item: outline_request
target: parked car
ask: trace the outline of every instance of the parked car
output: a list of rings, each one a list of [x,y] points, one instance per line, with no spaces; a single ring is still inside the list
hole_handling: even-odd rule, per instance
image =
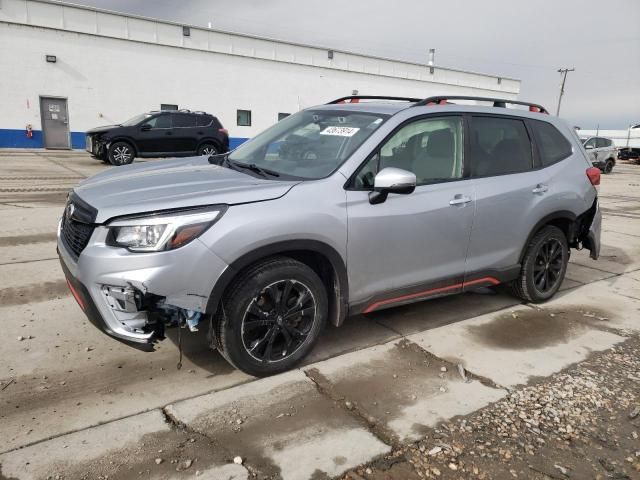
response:
[[[229,144],[228,133],[216,117],[204,112],[192,112],[188,110],[178,111],[156,111],[138,115],[121,124],[99,127],[86,132],[86,150],[96,158],[115,165],[125,165],[131,163],[135,157],[175,157],[199,155],[213,155],[228,151]]]
[[[599,168],[603,173],[608,174],[610,173],[615,165],[618,155],[617,150],[612,140],[604,137],[589,137],[583,140],[583,145],[586,150],[592,165]]]
[[[618,159],[625,160],[640,160],[640,148],[627,147],[621,148],[618,152]]]
[[[143,350],[164,337],[165,327],[209,328],[208,340],[231,364],[252,375],[265,376],[292,368],[311,351],[327,322],[338,327],[351,316],[504,282],[525,302],[540,303],[552,298],[563,282],[571,248],[587,248],[594,260],[599,256],[601,216],[597,198],[600,170],[592,166],[572,129],[538,105],[530,105],[531,111],[503,107],[508,101],[498,100],[495,107],[447,104],[461,97],[367,101],[370,97],[349,97],[293,114],[228,154],[138,164],[100,173],[84,181],[71,192],[59,229],[57,248],[70,289],[87,316],[102,332]]]

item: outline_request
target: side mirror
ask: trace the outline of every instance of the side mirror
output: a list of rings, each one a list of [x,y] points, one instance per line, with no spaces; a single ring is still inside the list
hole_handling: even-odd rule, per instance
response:
[[[589,145],[585,146],[586,151],[587,150],[590,150],[594,148],[594,146],[592,145]]]
[[[143,124],[140,128],[141,131],[148,131],[152,129],[151,125],[147,124]]]
[[[404,194],[410,194],[415,190],[416,184],[416,177],[414,173],[399,168],[387,167],[380,171],[376,176],[374,180],[374,189],[369,195],[369,200],[371,204],[377,204],[382,203],[386,200],[389,193]]]

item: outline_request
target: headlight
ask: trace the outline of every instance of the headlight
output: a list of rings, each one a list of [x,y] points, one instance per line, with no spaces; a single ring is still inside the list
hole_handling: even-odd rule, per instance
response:
[[[107,245],[122,247],[135,252],[146,252],[172,250],[185,245],[201,235],[218,220],[226,210],[226,206],[218,206],[201,209],[196,209],[144,216],[131,217],[114,221],[107,225],[110,231],[107,237]]]

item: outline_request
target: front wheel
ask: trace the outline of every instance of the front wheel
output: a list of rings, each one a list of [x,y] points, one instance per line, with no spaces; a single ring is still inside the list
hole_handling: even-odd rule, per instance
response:
[[[613,160],[610,159],[606,161],[606,162],[603,169],[603,173],[607,174],[611,173],[612,170],[614,166],[614,164]]]
[[[130,144],[123,142],[114,142],[110,147],[108,153],[108,160],[112,165],[117,166],[126,165],[132,163],[135,157],[134,151]]]
[[[216,155],[220,152],[219,151],[215,145],[211,143],[206,143],[202,145],[201,145],[198,150],[198,155],[201,156],[205,155],[209,156]]]
[[[538,232],[531,240],[526,249],[519,278],[513,281],[511,285],[514,294],[526,301],[534,303],[544,302],[554,296],[562,284],[566,272],[569,255],[567,240],[562,230],[554,226],[548,225]]]
[[[328,308],[327,292],[321,280],[315,272],[305,264],[287,257],[274,257],[247,269],[231,285],[223,299],[216,318],[216,330],[220,352],[231,364],[248,374],[261,377],[276,374],[293,368],[308,354],[316,343],[326,323]]]

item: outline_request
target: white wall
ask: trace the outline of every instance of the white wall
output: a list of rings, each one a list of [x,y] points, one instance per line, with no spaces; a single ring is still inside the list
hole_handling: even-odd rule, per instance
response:
[[[338,52],[329,60],[324,49],[192,28],[190,37],[183,37],[181,26],[96,11],[29,0],[0,0],[0,129],[21,129],[28,123],[40,130],[39,95],[68,97],[70,130],[78,132],[100,125],[122,121],[138,113],[159,108],[161,103],[178,104],[180,108],[208,111],[217,115],[233,137],[250,137],[276,121],[278,112],[291,112],[349,94],[356,88],[360,94],[378,94],[424,97],[439,94],[473,94],[515,99],[519,91],[519,81],[472,73],[437,68],[432,76],[426,66]],[[251,127],[236,126],[236,109],[252,110],[253,123]],[[56,55],[58,63],[45,63],[45,54]]]

